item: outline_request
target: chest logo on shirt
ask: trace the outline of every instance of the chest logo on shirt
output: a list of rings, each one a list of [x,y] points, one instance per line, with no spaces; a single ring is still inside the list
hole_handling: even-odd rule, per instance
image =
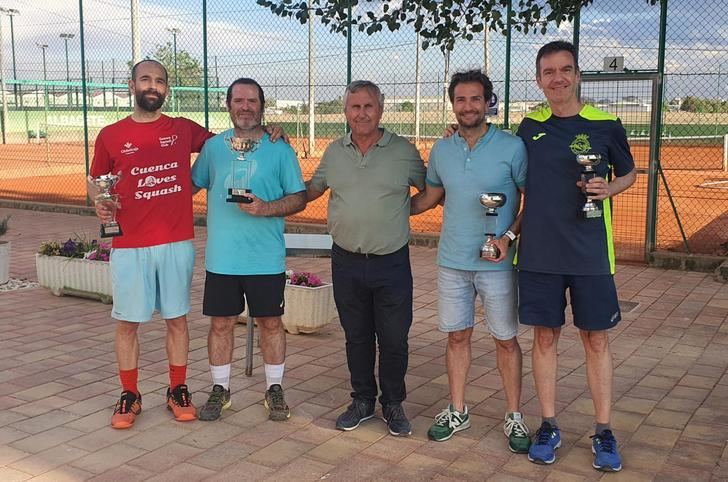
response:
[[[539,132],[539,133],[533,136],[532,135],[532,140],[536,141],[540,139],[546,135],[546,133],[544,132]]]
[[[174,145],[178,139],[178,135],[174,134],[170,136],[160,137],[159,136],[160,147],[163,148],[169,147]]]
[[[591,146],[589,140],[589,136],[586,134],[577,134],[574,139],[569,146],[571,150],[574,154],[585,154],[591,151]]]
[[[133,145],[132,142],[126,142],[120,152],[124,155],[130,155],[136,153],[139,149],[139,148]]]

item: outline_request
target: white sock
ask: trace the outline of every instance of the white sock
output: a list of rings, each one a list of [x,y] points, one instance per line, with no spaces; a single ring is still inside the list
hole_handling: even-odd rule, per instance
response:
[[[213,385],[221,385],[225,390],[229,389],[229,385],[231,370],[231,364],[227,364],[218,366],[210,365],[211,374],[213,383]]]
[[[266,378],[267,388],[268,389],[275,384],[282,384],[285,363],[276,365],[266,364],[264,366]]]

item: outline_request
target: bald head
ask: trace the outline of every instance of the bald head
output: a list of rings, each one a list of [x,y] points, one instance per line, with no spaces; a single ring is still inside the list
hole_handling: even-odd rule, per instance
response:
[[[159,67],[163,71],[165,80],[166,82],[168,79],[168,73],[166,69],[163,64],[162,64],[156,60],[150,59],[146,59],[137,63],[132,67],[131,72],[131,80],[136,81],[137,72],[140,66],[148,64],[152,64]]]

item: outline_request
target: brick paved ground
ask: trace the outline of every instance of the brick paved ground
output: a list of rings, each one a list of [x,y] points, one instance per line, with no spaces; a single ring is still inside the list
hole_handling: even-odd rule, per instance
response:
[[[256,351],[254,377],[243,376],[244,326],[238,329],[233,378],[233,406],[219,422],[174,423],[163,406],[167,380],[163,323],[146,324],[141,332],[141,389],[144,395],[144,412],[132,430],[116,431],[109,427],[111,409],[119,392],[113,348],[113,325],[107,304],[69,297],[57,298],[42,288],[0,293],[0,481],[30,480],[243,480],[431,480],[592,480],[604,476],[591,468],[590,438],[593,408],[586,386],[582,350],[573,326],[566,329],[561,339],[558,406],[563,442],[554,466],[537,466],[507,451],[501,426],[505,400],[495,366],[494,347],[480,323],[475,330],[471,376],[467,394],[473,420],[472,428],[443,443],[428,442],[425,433],[434,415],[447,404],[447,382],[444,364],[445,337],[436,330],[435,250],[412,249],[415,278],[415,321],[411,329],[407,411],[414,423],[414,435],[406,440],[389,436],[383,423],[375,418],[349,434],[335,431],[333,421],[350,399],[342,329],[335,323],[316,335],[289,336],[284,387],[294,415],[286,424],[267,421],[262,403],[264,377]],[[625,468],[621,473],[603,475],[610,480],[728,480],[728,373],[728,287],[705,275],[620,265],[617,277],[621,299],[640,303],[611,335],[616,368],[613,424],[622,447]],[[35,278],[33,254],[41,240],[66,238],[71,233],[94,233],[98,226],[93,218],[72,215],[2,210],[13,215],[9,237],[13,242],[12,276]],[[206,348],[207,320],[201,315],[202,263],[198,262],[193,286],[189,383],[199,404],[210,384]],[[526,351],[523,402],[529,426],[537,427],[537,406],[530,369],[531,332],[525,329],[519,336]],[[315,271],[330,280],[328,260],[291,259],[288,266]],[[198,261],[202,259],[204,229],[198,228]]]

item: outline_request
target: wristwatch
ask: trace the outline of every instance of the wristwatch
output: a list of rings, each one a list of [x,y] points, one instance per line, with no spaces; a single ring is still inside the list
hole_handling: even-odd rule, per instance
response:
[[[507,230],[503,235],[509,239],[509,246],[511,246],[515,241],[517,237],[517,235],[510,230]]]

